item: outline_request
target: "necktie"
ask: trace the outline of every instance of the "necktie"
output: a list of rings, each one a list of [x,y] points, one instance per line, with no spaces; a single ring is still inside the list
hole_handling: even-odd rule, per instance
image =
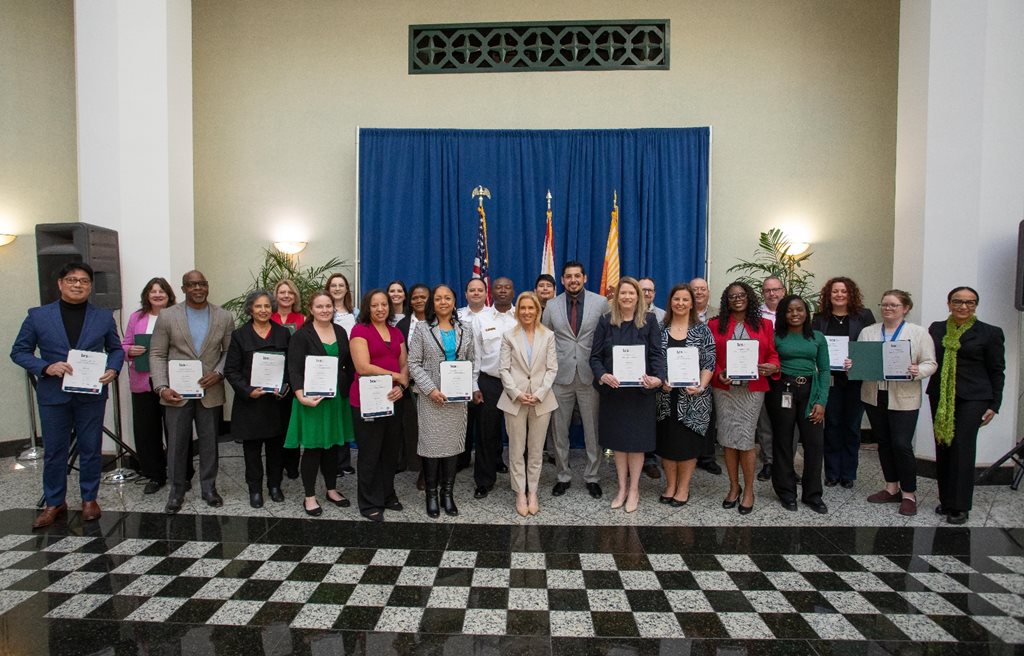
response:
[[[571,299],[570,326],[574,335],[578,335],[578,298],[574,296]]]

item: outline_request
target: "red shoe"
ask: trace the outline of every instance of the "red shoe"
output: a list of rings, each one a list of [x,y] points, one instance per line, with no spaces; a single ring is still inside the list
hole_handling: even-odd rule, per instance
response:
[[[45,507],[32,524],[33,529],[43,528],[53,524],[59,515],[66,513],[67,509],[67,502],[63,502],[57,506],[49,506]]]
[[[915,516],[917,513],[917,506],[915,498],[903,497],[900,503],[899,510],[899,515],[910,516]]]
[[[899,492],[893,494],[884,489],[867,497],[867,501],[870,503],[896,503],[900,502],[902,498],[902,494]]]

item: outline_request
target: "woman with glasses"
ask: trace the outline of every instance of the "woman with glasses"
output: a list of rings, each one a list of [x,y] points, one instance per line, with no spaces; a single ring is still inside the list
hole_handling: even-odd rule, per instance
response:
[[[908,369],[909,380],[867,380],[862,383],[861,397],[878,446],[878,454],[886,487],[866,498],[871,503],[899,503],[899,515],[916,516],[916,460],[913,447],[913,440],[922,399],[920,380],[933,374],[936,369],[935,349],[931,338],[923,327],[906,321],[905,317],[914,305],[908,292],[895,289],[884,292],[880,305],[882,321],[864,328],[857,341],[909,341],[911,363]]]
[[[724,448],[725,461],[730,481],[730,490],[721,506],[726,509],[737,507],[740,514],[746,515],[753,511],[756,455],[755,444],[755,432],[765,395],[769,388],[768,377],[777,378],[780,371],[779,358],[775,346],[773,326],[767,319],[762,318],[756,294],[748,284],[738,281],[729,285],[721,295],[719,315],[708,322],[716,344],[716,370],[712,380],[714,404],[716,408],[718,441]],[[728,374],[728,343],[732,340],[755,340],[757,349],[757,377],[752,380],[732,380]],[[746,489],[739,485],[739,470],[742,466]]]
[[[861,425],[864,409],[860,399],[862,381],[849,379],[845,370],[832,371],[824,422],[824,451],[825,487],[833,487],[838,484],[847,489],[852,488],[856,479],[861,439]],[[840,276],[829,279],[822,288],[820,311],[813,316],[812,327],[827,337],[838,337],[856,341],[864,327],[875,323],[874,314],[864,306],[861,291],[852,279]]]
[[[968,519],[972,505],[978,429],[989,424],[1000,409],[1005,377],[1004,335],[1000,328],[977,320],[975,314],[979,299],[978,293],[970,287],[960,286],[947,293],[947,301],[950,314],[946,320],[932,323],[929,330],[935,349],[940,375],[932,377],[927,388],[934,424],[937,478],[940,503],[935,512],[945,515],[949,524],[964,524]]]

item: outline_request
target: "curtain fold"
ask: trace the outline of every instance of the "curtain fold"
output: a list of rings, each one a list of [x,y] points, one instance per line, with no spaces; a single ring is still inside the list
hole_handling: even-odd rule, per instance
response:
[[[657,281],[656,303],[663,308],[671,285],[705,273],[710,131],[707,127],[615,130],[487,130],[361,129],[360,134],[360,228],[361,282],[364,291],[400,277],[406,284],[446,282],[460,292],[471,274],[478,218],[471,192],[478,184],[488,188],[493,198],[485,200],[491,277],[511,277],[518,292],[531,288],[540,270],[546,222],[546,192],[551,189],[556,273],[567,259],[580,260],[586,267],[589,289],[598,289],[611,214],[613,191],[618,193],[620,216],[620,259],[622,275],[651,276]]]

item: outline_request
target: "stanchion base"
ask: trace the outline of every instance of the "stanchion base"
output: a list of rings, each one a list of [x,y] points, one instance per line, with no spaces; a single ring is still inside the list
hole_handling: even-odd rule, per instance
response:
[[[30,461],[41,460],[44,456],[44,448],[37,446],[33,446],[24,450],[16,459],[19,461]]]
[[[118,468],[106,474],[101,478],[101,483],[116,485],[125,483],[139,477],[136,471],[124,468]]]

